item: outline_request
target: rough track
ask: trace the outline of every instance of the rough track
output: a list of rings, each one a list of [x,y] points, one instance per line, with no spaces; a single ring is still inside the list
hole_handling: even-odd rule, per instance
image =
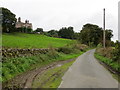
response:
[[[38,75],[47,70],[48,69],[60,66],[64,64],[72,61],[76,59],[69,59],[71,60],[62,61],[58,61],[43,67],[37,68],[33,70],[26,72],[18,76],[17,76],[12,80],[7,83],[5,83],[4,87],[8,86],[7,85],[11,86],[11,89],[13,87],[26,88],[31,88],[32,83],[33,81],[37,76]]]

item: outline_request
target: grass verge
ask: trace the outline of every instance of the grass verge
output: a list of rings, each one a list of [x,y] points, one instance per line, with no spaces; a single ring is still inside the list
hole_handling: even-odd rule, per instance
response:
[[[46,54],[42,54],[34,56],[25,57],[9,58],[3,58],[2,69],[2,82],[5,82],[20,74],[29,70],[34,69],[38,67],[41,67],[51,63],[54,62],[62,60],[68,60],[72,58],[78,57],[79,55],[83,53],[83,52],[76,53],[66,54],[59,52],[54,52],[54,53],[49,52]]]
[[[95,53],[94,56],[99,60],[109,66],[108,69],[110,66],[113,70],[118,71],[120,70],[120,63],[116,62],[114,62],[110,59],[101,55],[100,55],[97,53]],[[120,75],[116,74],[117,73],[112,73],[112,75],[119,83],[120,81]]]
[[[112,59],[110,59],[101,55],[100,55],[96,53],[95,52],[95,57],[99,60],[111,67],[115,70],[117,71],[120,70],[120,64],[117,62],[113,62]]]
[[[39,75],[34,81],[32,85],[32,88],[58,88],[58,87],[60,84],[62,80],[62,77],[64,74],[68,69],[74,62],[75,61],[71,61],[71,62],[65,64],[59,67],[56,67],[52,69],[50,69]]]

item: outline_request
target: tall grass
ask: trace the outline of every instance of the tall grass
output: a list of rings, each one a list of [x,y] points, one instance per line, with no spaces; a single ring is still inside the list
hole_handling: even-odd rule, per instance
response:
[[[114,70],[119,71],[120,69],[120,63],[116,62],[113,61],[113,60],[103,56],[97,53],[95,53],[95,57],[99,60],[113,68]]]
[[[22,73],[28,70],[34,69],[34,68],[43,66],[51,63],[57,61],[64,60],[68,60],[76,57],[83,53],[84,52],[80,52],[76,54],[77,53],[66,54],[59,52],[54,52],[54,55],[53,52],[49,52],[46,54],[42,54],[34,56],[25,57],[9,58],[4,58],[4,60],[2,64],[2,81],[4,82],[9,80],[17,75]]]

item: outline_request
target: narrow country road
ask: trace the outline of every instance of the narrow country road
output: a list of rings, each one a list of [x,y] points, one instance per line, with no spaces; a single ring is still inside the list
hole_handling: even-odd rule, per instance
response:
[[[107,69],[106,69],[101,65],[99,63],[94,57],[94,54],[95,50],[91,50],[78,57],[77,59],[74,64],[73,64],[65,74],[62,79],[63,79],[63,80],[60,85],[59,88],[118,88],[118,84],[117,80],[115,80]]]

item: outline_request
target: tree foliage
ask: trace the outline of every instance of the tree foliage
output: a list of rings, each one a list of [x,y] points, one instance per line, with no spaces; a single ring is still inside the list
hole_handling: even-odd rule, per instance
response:
[[[58,37],[58,31],[56,30],[51,30],[47,32],[48,34],[48,36],[53,37]]]
[[[115,48],[113,52],[113,60],[115,61],[119,61],[120,64],[120,42],[118,41],[116,41],[115,46]]]
[[[73,39],[78,40],[80,39],[80,33],[75,32],[73,36]]]
[[[37,28],[34,32],[34,33],[38,33],[43,34],[44,30],[43,32],[43,28]]]
[[[7,33],[10,32],[14,32],[15,30],[15,26],[17,18],[16,20],[15,16],[17,16],[11,12],[11,11],[6,8],[2,8],[2,14],[0,14],[0,17],[2,17],[2,31]]]
[[[65,28],[61,28],[58,33],[58,35],[62,38],[73,39],[74,33],[73,27],[67,27],[69,28],[63,27]]]
[[[88,24],[84,25],[80,33],[80,40],[83,44],[90,45],[91,45],[91,44],[96,46],[100,43],[103,43],[103,32],[102,28],[99,27],[99,26],[91,24]],[[113,30],[108,30],[104,31],[106,32],[106,44],[107,46],[110,40],[111,42],[111,37],[113,36],[112,31]]]

